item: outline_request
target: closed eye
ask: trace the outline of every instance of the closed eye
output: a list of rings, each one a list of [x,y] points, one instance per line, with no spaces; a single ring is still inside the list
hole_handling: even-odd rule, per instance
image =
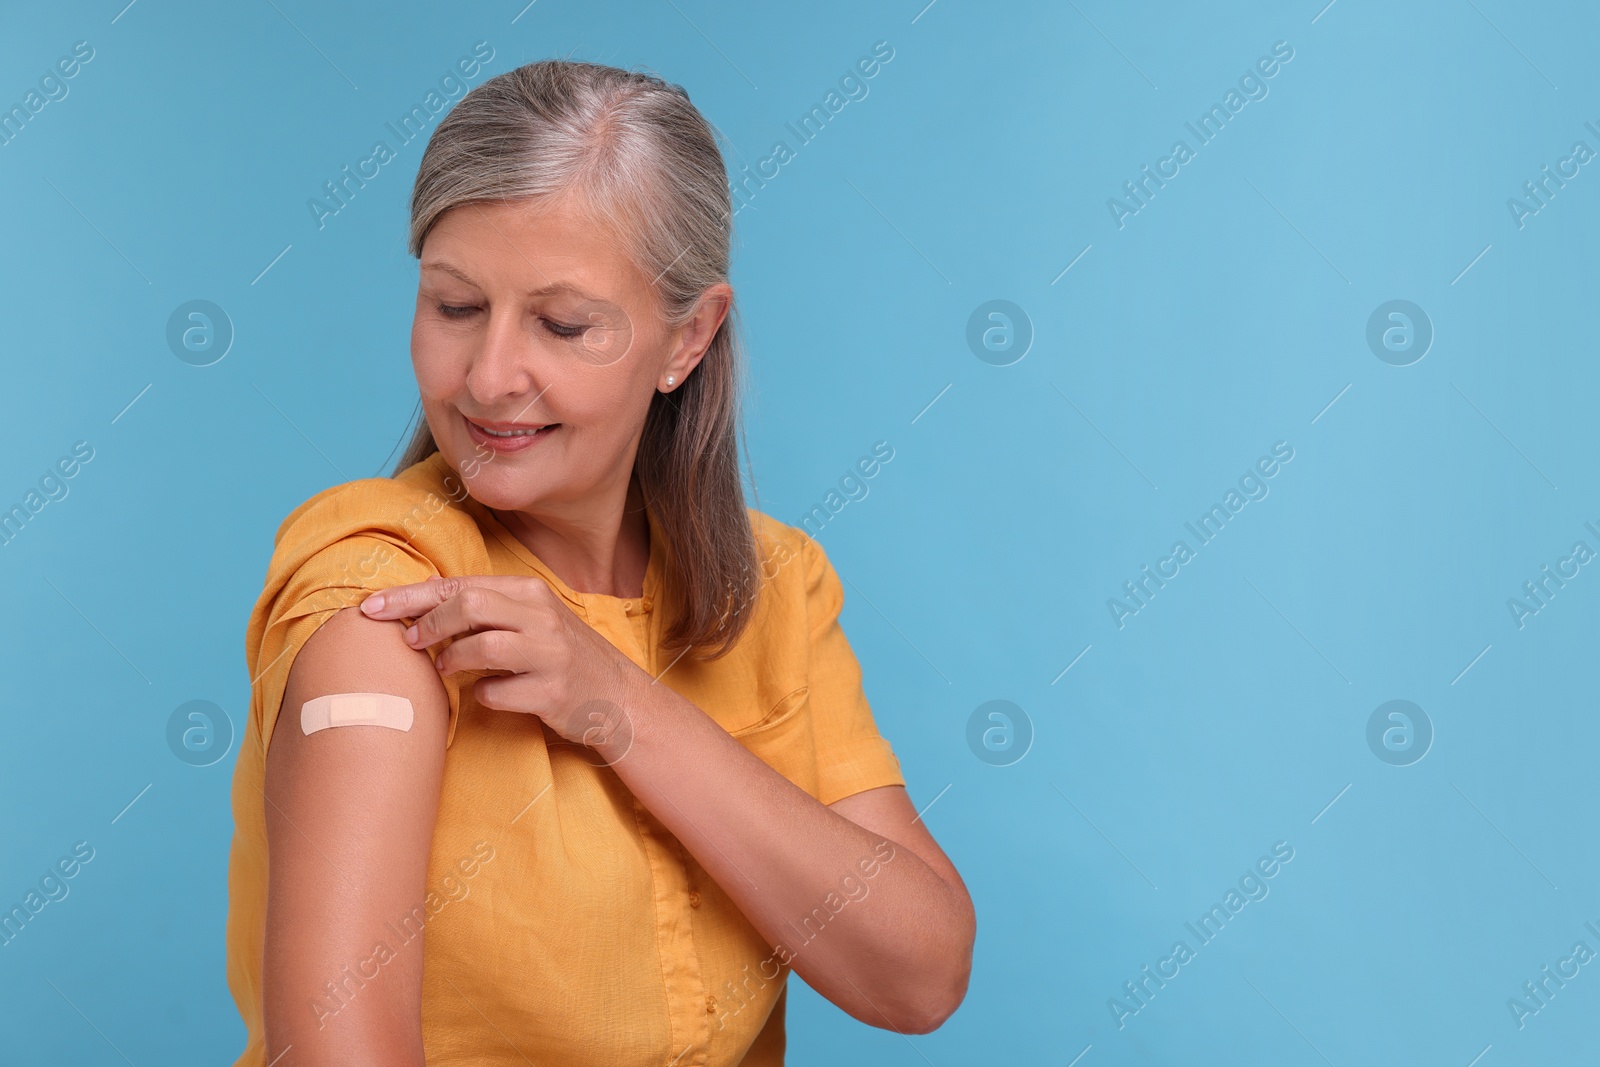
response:
[[[586,326],[569,326],[546,319],[540,319],[547,331],[558,337],[569,339],[577,337],[584,333],[587,328]]]
[[[570,326],[547,319],[541,319],[545,329],[551,334],[562,339],[572,339],[581,336],[588,327],[583,325]],[[441,302],[436,305],[436,310],[445,318],[455,320],[465,319],[479,310],[478,306],[467,306],[449,305]]]

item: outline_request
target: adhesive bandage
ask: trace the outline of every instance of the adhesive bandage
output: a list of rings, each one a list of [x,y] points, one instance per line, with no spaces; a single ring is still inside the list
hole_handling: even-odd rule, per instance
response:
[[[381,693],[326,694],[308,701],[302,706],[301,723],[303,733],[308,735],[328,727],[360,725],[377,725],[404,731],[410,731],[414,717],[413,705],[405,698]]]

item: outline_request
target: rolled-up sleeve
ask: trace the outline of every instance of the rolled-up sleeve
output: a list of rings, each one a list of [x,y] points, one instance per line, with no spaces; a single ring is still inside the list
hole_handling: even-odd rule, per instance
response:
[[[265,752],[275,729],[292,664],[311,635],[340,609],[354,606],[379,589],[421,582],[446,573],[439,564],[445,560],[450,574],[482,574],[491,572],[474,520],[425,487],[398,479],[374,478],[340,484],[313,496],[290,512],[278,529],[265,579],[247,627],[245,645],[252,690],[252,725]],[[442,677],[451,704],[446,746],[453,742],[466,686],[486,672],[453,672]],[[428,651],[434,658],[451,640]]]

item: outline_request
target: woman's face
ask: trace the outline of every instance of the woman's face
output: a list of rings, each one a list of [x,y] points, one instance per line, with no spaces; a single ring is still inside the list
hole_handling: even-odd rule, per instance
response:
[[[650,284],[610,233],[592,223],[573,196],[461,205],[439,216],[424,243],[410,349],[424,413],[440,452],[462,474],[473,497],[495,510],[553,510],[614,490],[625,492],[649,403],[670,373],[680,385],[704,352],[726,312],[726,285],[712,286],[695,317],[678,331],[667,331]],[[517,436],[493,437],[492,431],[521,431]]]

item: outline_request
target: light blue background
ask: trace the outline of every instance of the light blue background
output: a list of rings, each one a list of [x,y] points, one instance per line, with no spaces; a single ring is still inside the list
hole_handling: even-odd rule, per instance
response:
[[[8,1062],[229,1063],[244,1039],[222,970],[232,753],[208,768],[180,763],[165,742],[168,716],[186,700],[214,700],[240,725],[249,705],[242,633],[282,516],[322,487],[387,471],[416,399],[407,353],[416,266],[403,247],[417,140],[319,231],[305,204],[481,39],[495,48],[489,74],[553,54],[654,69],[681,85],[730,142],[730,165],[756,161],[880,39],[895,57],[739,214],[735,274],[752,364],[748,430],[761,508],[793,523],[880,439],[896,456],[819,536],[847,583],[846,619],[874,706],[929,824],[969,882],[980,920],[972,987],[963,1008],[934,1035],[907,1037],[857,1024],[796,982],[789,1020],[792,1064],[1526,1064],[1559,1062],[1594,1048],[1600,962],[1584,967],[1520,1030],[1506,1002],[1600,925],[1600,867],[1595,844],[1597,566],[1586,567],[1519,630],[1505,602],[1599,524],[1593,326],[1599,172],[1590,164],[1520,229],[1505,202],[1600,123],[1592,7],[1493,0],[1208,5],[807,3],[779,11],[726,3],[538,4],[388,5],[112,3],[14,6],[0,17],[0,103],[10,106],[80,39],[96,56],[0,153],[6,394],[0,504],[9,508],[79,439],[95,456],[0,554],[8,608],[2,671],[0,904],[10,907],[78,839],[95,857],[0,955]],[[1269,487],[1119,630],[1106,605],[1279,440],[1295,450]],[[1279,840],[1295,850],[1269,887],[1119,1030],[1107,1005]],[[1220,134],[1119,230],[1106,201],[1157,159],[1278,40],[1295,54]],[[203,368],[175,359],[163,336],[172,310],[196,297],[221,304],[238,332],[227,358]],[[1419,303],[1436,331],[1425,359],[1392,367],[1366,346],[1367,317],[1391,298]],[[1367,747],[1367,717],[1391,698],[1418,703],[1437,735],[1419,763],[1392,767]],[[968,316],[994,298],[1023,307],[1035,336],[1024,359],[994,367],[967,347]],[[1018,703],[1035,735],[1020,762],[991,767],[967,746],[968,717],[993,698]]]

